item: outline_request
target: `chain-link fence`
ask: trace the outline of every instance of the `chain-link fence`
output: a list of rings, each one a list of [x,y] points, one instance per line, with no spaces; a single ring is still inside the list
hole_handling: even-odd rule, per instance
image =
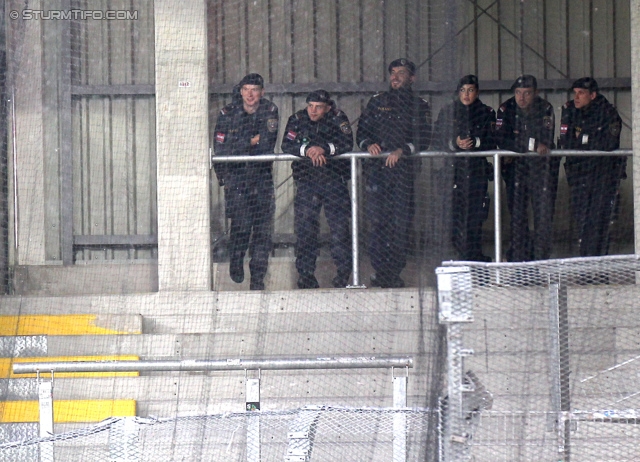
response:
[[[561,260],[522,264],[500,264],[452,263],[438,270],[441,322],[447,324],[448,354],[448,393],[444,403],[447,410],[445,421],[445,461],[468,460],[634,460],[637,444],[636,416],[639,408],[637,330],[638,288],[635,284],[640,265],[638,256]]]
[[[37,460],[39,449],[41,457],[45,445],[53,446],[54,460],[75,461],[272,461],[328,461],[333,460],[356,461],[423,461],[430,412],[423,409],[382,409],[342,408],[323,406],[309,406],[298,410],[237,413],[167,419],[111,419],[95,426],[49,438],[0,445],[0,460],[7,461]]]

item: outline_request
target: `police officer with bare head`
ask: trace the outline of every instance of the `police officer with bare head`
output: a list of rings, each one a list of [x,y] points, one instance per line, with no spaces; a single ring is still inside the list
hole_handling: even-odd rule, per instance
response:
[[[413,92],[412,85],[416,78],[416,65],[412,62],[403,58],[395,60],[388,65],[390,89],[372,96],[360,118],[356,138],[357,145],[375,157],[384,152],[391,152],[385,159],[368,159],[365,163],[367,213],[370,223],[369,254],[375,274],[371,278],[372,285],[386,288],[403,287],[404,283],[400,275],[406,264],[409,241],[409,232],[414,210],[414,187],[415,165],[410,158],[412,154],[428,149],[431,142],[431,105]]]
[[[452,160],[454,175],[452,203],[452,238],[454,246],[462,260],[471,261],[491,261],[490,257],[485,256],[482,252],[482,226],[488,215],[488,182],[493,176],[493,170],[485,157],[456,156]],[[496,148],[494,134],[496,115],[494,110],[479,100],[479,83],[476,75],[466,75],[460,79],[454,101],[441,109],[436,124],[437,139],[440,149],[452,152],[466,152],[491,150]]]
[[[550,258],[552,247],[552,230],[555,207],[560,159],[549,155],[554,146],[555,116],[553,106],[538,95],[536,78],[530,74],[518,77],[512,86],[514,96],[503,103],[497,112],[496,131],[498,148],[521,153],[538,153],[534,156],[508,157],[503,159],[502,174],[505,181],[508,205],[511,223],[511,245],[507,253],[507,260],[516,262],[520,261],[541,260]],[[533,210],[534,229],[531,233],[528,221],[528,212],[529,202]]]
[[[240,284],[244,279],[244,257],[248,248],[251,258],[249,267],[251,275],[250,290],[263,290],[269,255],[272,248],[271,231],[275,208],[272,172],[272,162],[236,162],[232,163],[215,163],[215,171],[220,185],[224,186],[226,215],[231,220],[229,242],[230,265],[229,269],[231,280]],[[241,98],[236,98],[222,109],[219,115],[215,129],[215,154],[222,156],[257,156],[263,154],[273,154],[277,137],[279,119],[277,106],[264,98],[264,80],[259,74],[253,73],[245,76],[238,85]]]
[[[599,256],[608,254],[610,224],[613,217],[621,179],[626,178],[626,156],[567,156],[565,162],[565,171],[570,189],[572,210],[579,239],[580,256]],[[564,105],[562,110],[559,146],[563,149],[610,151],[619,149],[622,121],[616,109],[599,91],[598,84],[593,78],[585,77],[575,81],[572,86],[573,98]]]
[[[345,113],[338,109],[326,90],[318,90],[310,93],[306,99],[306,107],[289,117],[281,145],[283,152],[303,157],[300,161],[293,162],[292,167],[296,190],[294,202],[294,225],[297,238],[296,249],[296,268],[299,274],[297,285],[299,289],[311,289],[320,287],[314,274],[319,249],[320,211],[323,206],[331,234],[331,254],[337,269],[337,274],[333,280],[333,287],[344,288],[348,284],[352,268],[352,258],[350,224],[351,205],[347,182],[350,175],[349,161],[345,159],[334,159],[335,156],[351,151],[353,147],[353,136],[349,120]]]

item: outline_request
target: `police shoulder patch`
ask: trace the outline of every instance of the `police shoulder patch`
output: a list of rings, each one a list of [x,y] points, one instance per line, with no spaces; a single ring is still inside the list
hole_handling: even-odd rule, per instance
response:
[[[543,117],[543,126],[544,128],[549,130],[553,128],[553,120],[551,116],[547,116]]]
[[[341,131],[345,134],[351,134],[352,132],[351,126],[350,125],[348,121],[345,121],[341,123],[340,126]]]
[[[609,130],[612,136],[616,137],[620,135],[621,129],[621,124],[619,120],[616,120],[610,124]]]

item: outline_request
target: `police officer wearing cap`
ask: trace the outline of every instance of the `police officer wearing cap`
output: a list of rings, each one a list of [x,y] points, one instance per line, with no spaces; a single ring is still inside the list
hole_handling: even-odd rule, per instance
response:
[[[272,248],[271,231],[275,208],[272,172],[272,162],[235,162],[233,163],[215,163],[215,171],[220,185],[224,186],[226,215],[231,221],[229,242],[230,265],[229,270],[231,279],[238,284],[244,280],[244,254],[249,248],[251,259],[249,267],[251,275],[250,290],[263,290],[269,255]],[[241,99],[237,97],[221,110],[215,128],[215,155],[226,156],[257,156],[263,154],[273,154],[277,137],[279,119],[277,106],[264,98],[264,80],[259,74],[253,73],[245,76],[238,85]]]
[[[454,175],[452,203],[452,234],[454,246],[462,260],[490,262],[491,258],[482,254],[482,225],[488,214],[488,181],[493,178],[491,164],[483,157],[456,157],[452,159]],[[479,87],[477,75],[466,75],[460,79],[457,88],[457,94],[454,101],[441,109],[436,124],[437,141],[440,149],[452,152],[466,152],[492,150],[496,147],[494,134],[496,115],[492,108],[482,103],[479,97]]]
[[[333,287],[347,287],[352,269],[351,234],[350,229],[351,204],[347,184],[350,173],[348,160],[332,157],[351,151],[353,146],[353,136],[349,120],[345,113],[336,108],[327,91],[317,90],[309,94],[306,99],[307,107],[289,117],[281,145],[283,152],[303,157],[303,159],[292,163],[293,176],[296,186],[296,193],[294,201],[294,225],[297,238],[296,249],[296,266],[299,276],[297,283],[299,289],[319,288],[319,284],[314,274],[319,247],[319,218],[321,209],[324,205],[325,214],[331,233],[331,254],[337,269],[337,275],[333,280]]]
[[[610,224],[613,217],[621,179],[626,178],[626,156],[567,156],[565,162],[565,170],[570,190],[573,215],[577,229],[580,251],[580,256],[599,256],[608,254]],[[622,122],[616,109],[599,91],[598,84],[593,78],[585,77],[575,81],[572,86],[574,97],[563,106],[562,110],[560,134],[558,144],[563,149],[611,151],[619,148]]]
[[[530,74],[518,77],[512,86],[514,96],[501,105],[497,113],[496,128],[497,143],[499,148],[521,153],[537,153],[537,156],[527,156],[503,159],[502,173],[506,186],[507,200],[511,218],[511,245],[507,253],[507,261],[518,261],[541,260],[550,258],[552,247],[552,229],[556,198],[560,158],[549,156],[550,150],[554,148],[555,117],[553,106],[538,95],[536,78]],[[534,223],[534,231],[530,231],[528,221],[528,208],[530,202],[532,207]]]
[[[359,120],[356,141],[359,147],[375,157],[384,152],[391,152],[385,159],[368,159],[364,164],[366,180],[366,196],[370,229],[369,250],[371,262],[375,273],[371,278],[372,285],[387,288],[405,286],[400,274],[405,266],[409,242],[409,234],[414,208],[413,192],[414,188],[415,164],[409,159],[411,155],[429,148],[431,141],[431,109],[429,103],[415,94],[412,90],[416,69],[415,64],[405,58],[395,60],[388,65],[390,89],[372,96]]]

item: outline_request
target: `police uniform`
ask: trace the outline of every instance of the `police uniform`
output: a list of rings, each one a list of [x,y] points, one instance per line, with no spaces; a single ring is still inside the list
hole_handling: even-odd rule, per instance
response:
[[[482,225],[488,214],[488,180],[493,178],[491,164],[483,157],[457,157],[452,160],[454,175],[452,202],[452,242],[461,259],[468,261],[492,261],[482,253]],[[493,150],[496,146],[494,135],[496,115],[494,110],[477,99],[466,106],[457,98],[454,102],[441,109],[436,124],[436,128],[440,149],[453,152]],[[458,136],[462,139],[472,138],[474,145],[469,151],[459,148],[456,141]],[[475,83],[477,88],[477,77]]]
[[[373,144],[378,144],[384,152],[402,149],[402,156],[393,168],[385,167],[385,159],[369,159],[364,162],[366,181],[367,214],[370,220],[369,254],[375,275],[372,279],[372,284],[384,287],[401,287],[405,285],[399,275],[405,266],[408,250],[409,232],[414,210],[414,170],[416,166],[408,157],[415,153],[428,149],[431,141],[431,109],[429,103],[415,94],[409,87],[378,93],[372,97],[360,117],[355,141],[363,151]],[[405,65],[414,74],[416,66],[403,58],[392,62],[388,69]]]
[[[565,170],[570,190],[573,215],[577,229],[581,256],[599,256],[608,254],[610,224],[614,213],[620,180],[626,178],[626,156],[567,156],[565,163]],[[598,93],[594,100],[584,107],[577,109],[573,100],[566,103],[562,108],[561,128],[558,144],[563,149],[612,151],[619,148],[620,143],[621,119],[616,109],[605,97]],[[598,89],[594,79],[584,78],[575,82],[573,88],[583,88],[597,93]]]
[[[507,199],[511,220],[511,245],[507,253],[507,260],[516,262],[520,261],[541,260],[550,258],[552,247],[552,230],[556,199],[560,157],[538,155],[503,159],[502,172],[506,187]],[[535,96],[529,108],[525,112],[518,106],[514,96],[507,101],[498,109],[496,124],[496,137],[499,148],[521,153],[535,152],[541,143],[550,149],[554,149],[555,116],[553,106],[539,96]],[[513,88],[536,88],[537,84],[533,76],[522,76],[515,81]],[[528,223],[528,205],[531,201],[534,221],[534,233],[530,231]]]
[[[332,157],[353,150],[353,136],[349,120],[345,113],[336,108],[325,90],[318,90],[308,95],[307,102],[318,102],[330,105],[330,110],[318,121],[312,121],[306,109],[301,110],[289,117],[281,145],[283,152],[303,157],[303,159],[292,163],[293,176],[296,186],[296,193],[294,201],[294,225],[297,238],[296,251],[296,268],[299,274],[298,288],[318,288],[318,283],[314,275],[319,247],[318,239],[320,210],[324,206],[325,214],[331,233],[331,254],[337,269],[337,275],[333,281],[334,287],[345,287],[351,274],[352,266],[351,234],[350,229],[351,205],[347,182],[350,175],[349,161],[344,159],[332,159]],[[307,150],[315,145],[325,150],[326,165],[314,166],[309,158],[305,158]]]
[[[264,288],[264,278],[267,270],[269,254],[272,248],[271,231],[275,208],[272,172],[272,162],[234,162],[232,163],[215,163],[215,171],[220,184],[224,186],[226,215],[231,221],[229,241],[230,267],[231,278],[236,282],[242,282],[244,278],[243,261],[247,248],[250,254],[251,290],[260,290]],[[277,106],[266,99],[261,99],[257,111],[252,114],[247,113],[244,109],[242,100],[236,100],[221,110],[215,128],[215,154],[221,156],[237,156],[273,154],[277,137],[279,116]],[[259,134],[260,138],[258,145],[251,146],[251,138]],[[255,84],[263,79],[254,77],[245,84]],[[250,73],[241,83],[251,76],[260,76]]]

